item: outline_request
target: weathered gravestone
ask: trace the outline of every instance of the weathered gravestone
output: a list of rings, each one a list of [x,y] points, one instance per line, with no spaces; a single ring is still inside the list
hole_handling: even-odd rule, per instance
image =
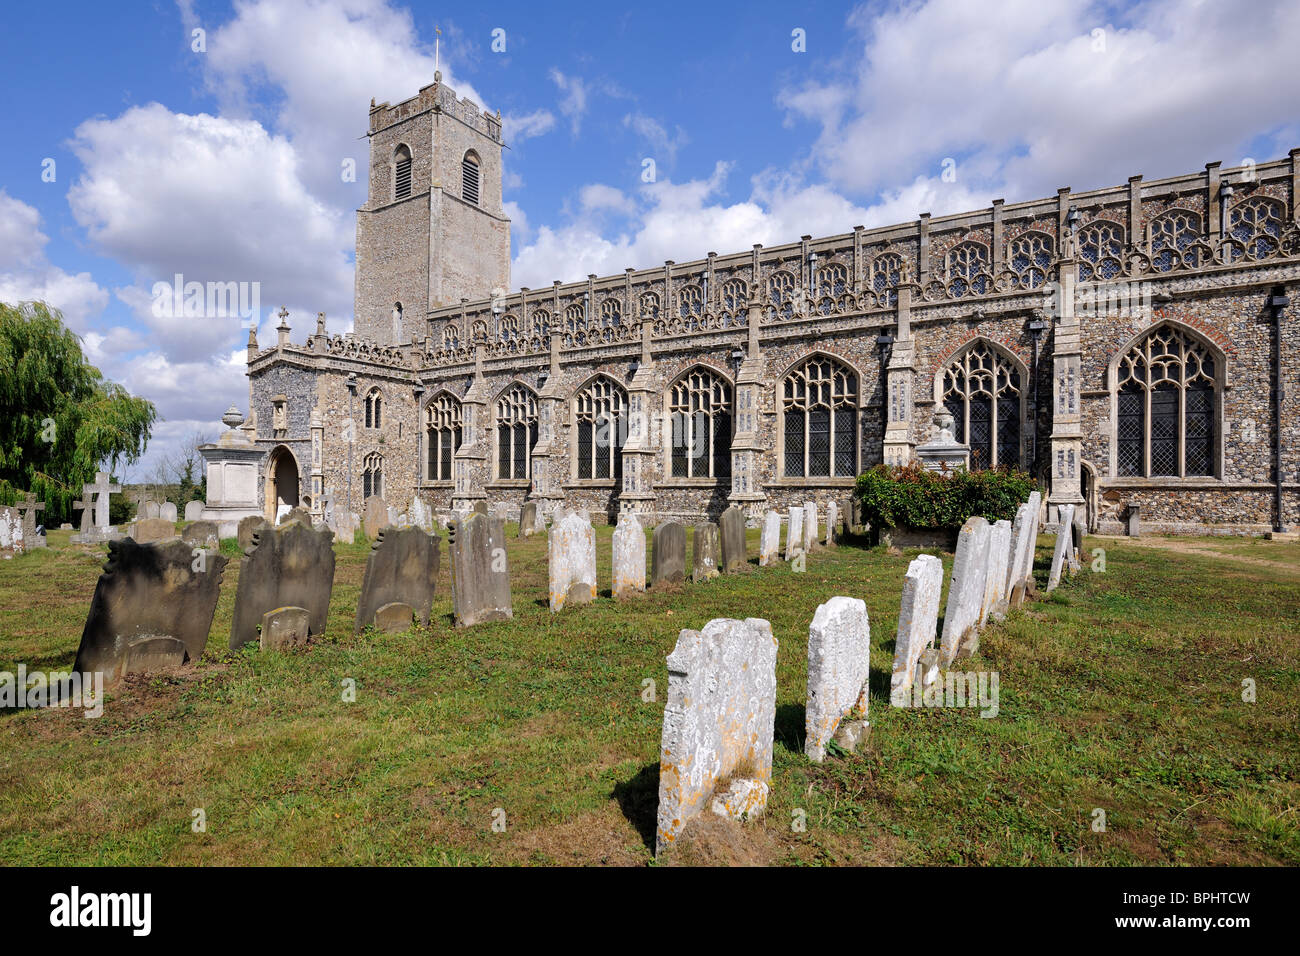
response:
[[[195,522],[201,520],[205,506],[205,502],[198,500],[194,500],[186,503],[184,510],[184,520],[188,522]]]
[[[827,518],[826,522],[824,544],[826,548],[831,548],[835,547],[839,521],[838,504],[833,500],[828,503],[827,510]]]
[[[312,516],[310,512],[307,508],[300,506],[293,506],[284,516],[279,519],[279,525],[283,526],[293,522],[297,522],[309,527],[313,526]]]
[[[583,604],[592,602],[596,596],[596,546],[595,533],[589,521],[577,512],[569,512],[554,524],[549,533],[548,546],[549,606],[551,611],[558,612],[567,604]]]
[[[537,533],[537,502],[529,501],[522,504],[517,536],[527,538]]]
[[[1073,545],[1073,515],[1074,507],[1070,505],[1061,505],[1058,509],[1058,520],[1056,528],[1056,539],[1046,591],[1050,592],[1059,586],[1062,572],[1068,561],[1068,554]]]
[[[136,542],[142,544],[162,541],[178,536],[175,527],[175,523],[161,518],[144,518],[136,520],[128,529],[130,535]]]
[[[721,561],[722,571],[731,572],[744,568],[747,563],[746,532],[744,511],[733,504],[722,513],[719,523],[719,531],[721,542]]]
[[[367,626],[373,625],[380,630],[385,630],[376,619],[379,611],[389,604],[399,603],[407,607],[401,631],[411,626],[413,613],[421,625],[429,624],[437,577],[439,573],[441,539],[416,526],[402,529],[386,528],[381,531],[368,556],[358,605],[354,632],[359,633]],[[401,617],[398,612],[393,612],[393,618]]]
[[[197,521],[186,526],[181,535],[182,540],[194,547],[219,548],[218,525],[211,521]]]
[[[21,515],[16,508],[5,506],[0,506],[0,557],[9,558],[25,553],[25,544],[24,523]]]
[[[161,504],[154,500],[143,500],[137,510],[137,520],[146,519],[161,519]]]
[[[1076,506],[1071,506],[1072,510],[1071,516],[1072,520],[1070,525],[1072,533],[1071,546],[1068,555],[1070,573],[1078,573],[1081,569],[1080,561],[1084,548],[1084,540],[1086,533],[1086,528],[1084,510]]]
[[[177,520],[177,507],[173,502],[165,501],[159,505],[159,518],[174,524]]]
[[[971,516],[960,529],[950,580],[939,657],[941,665],[947,669],[956,658],[961,648],[978,626],[988,564],[988,549],[991,537],[991,527],[983,517]]]
[[[808,670],[805,726],[806,730],[805,754],[818,763],[824,759],[827,744],[846,720],[850,725],[838,739],[851,744],[860,741],[867,717],[869,689],[870,628],[866,605],[861,599],[837,596],[818,607],[810,626],[807,653]]]
[[[476,514],[486,516],[490,516],[489,509],[487,501],[483,499],[478,499],[474,504],[472,510],[473,514]]]
[[[371,541],[376,540],[380,530],[389,526],[388,506],[382,497],[372,496],[365,500],[363,529],[366,535]]]
[[[686,538],[684,525],[679,522],[671,521],[657,525],[653,531],[651,582],[652,587],[664,584],[681,584],[685,577],[685,564]]]
[[[141,544],[129,537],[109,542],[109,555],[95,589],[76,660],[77,672],[104,672],[106,683],[159,659],[170,661],[175,649],[164,640],[156,645],[149,642],[157,638],[175,639],[184,647],[184,658],[197,661],[207,644],[227,557],[214,554],[195,559],[190,546],[176,539],[158,544]]]
[[[803,534],[804,512],[803,507],[790,507],[788,515],[788,522],[785,561],[792,561],[798,553],[806,553]]]
[[[1127,505],[1127,511],[1125,520],[1126,534],[1132,537],[1141,537],[1141,504],[1136,502],[1132,502]]]
[[[936,635],[938,610],[942,587],[942,563],[937,556],[923,554],[912,560],[906,573],[902,592],[891,683],[891,705],[906,706],[907,698],[915,683],[924,682],[925,676],[937,667],[938,655],[933,652]]]
[[[631,512],[625,512],[620,517],[612,538],[612,594],[615,599],[629,597],[646,590],[646,542],[644,532],[635,514]]]
[[[255,528],[253,544],[241,559],[229,645],[234,650],[259,640],[257,628],[266,612],[281,607],[299,607],[308,610],[310,636],[319,638],[325,631],[335,566],[335,556],[332,547],[333,534],[327,529],[316,530],[295,520],[278,528]]]
[[[812,501],[804,503],[804,514],[802,528],[803,548],[806,553],[811,553],[818,545],[818,523],[819,519],[817,505]]]
[[[735,819],[757,816],[765,809],[770,785],[775,713],[777,643],[768,620],[714,619],[700,631],[682,630],[667,663],[669,686],[662,728],[656,847],[657,855],[673,843],[690,820],[703,811],[710,800],[713,812]],[[728,782],[727,791],[717,792],[720,785]]]
[[[79,523],[79,537],[85,539],[90,533],[92,522],[92,509],[87,501],[79,499],[73,501],[72,508],[81,512]]]
[[[45,509],[45,502],[37,502],[33,494],[26,493],[24,500],[18,502],[16,506],[22,514],[23,522],[23,536],[25,550],[47,547],[46,536],[42,533],[38,533],[39,524],[37,518],[37,514]]]
[[[451,569],[453,609],[457,626],[470,626],[478,623],[511,619],[513,615],[508,564],[504,540],[504,521],[472,513],[468,518],[457,517],[448,523],[448,546]]]
[[[692,581],[697,584],[718,576],[719,543],[717,526],[710,522],[704,521],[694,525]]]
[[[985,580],[985,588],[979,621],[981,628],[991,615],[996,614],[1000,616],[1005,610],[1005,589],[1010,551],[1012,541],[1010,520],[1000,519],[993,525],[991,533]]]
[[[117,676],[135,673],[154,673],[183,664],[188,656],[184,644],[177,639],[165,636],[150,635],[133,639],[127,642]],[[106,677],[104,682],[108,683],[111,679]]]
[[[260,630],[260,647],[264,650],[279,650],[305,644],[311,635],[310,613],[307,609],[299,607],[280,607],[268,611],[262,616]]]
[[[434,520],[432,511],[418,495],[413,498],[411,506],[408,510],[408,519],[411,525],[429,534],[434,533]]]
[[[238,544],[241,550],[245,550],[253,545],[255,532],[264,529],[271,529],[271,525],[261,516],[254,515],[242,518],[238,523],[236,535]]]
[[[1008,571],[1006,590],[1009,606],[1013,608],[1022,605],[1030,588],[1036,540],[1037,516],[1040,499],[1039,492],[1032,492],[1028,501],[1019,506],[1012,527],[1012,561]]]
[[[779,512],[768,510],[765,515],[763,526],[760,537],[760,546],[759,563],[762,568],[768,566],[779,560],[781,522]]]

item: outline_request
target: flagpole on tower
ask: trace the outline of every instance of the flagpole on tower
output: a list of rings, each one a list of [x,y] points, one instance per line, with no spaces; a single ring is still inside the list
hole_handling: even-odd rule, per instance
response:
[[[435,27],[435,72],[438,72],[440,68],[440,38],[441,32],[439,28]]]

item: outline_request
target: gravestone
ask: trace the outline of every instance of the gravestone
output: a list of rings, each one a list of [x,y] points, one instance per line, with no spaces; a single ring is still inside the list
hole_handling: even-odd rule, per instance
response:
[[[612,537],[612,594],[615,599],[628,597],[644,592],[646,588],[646,542],[644,532],[635,514],[631,512],[624,512],[620,517]]]
[[[1080,558],[1083,552],[1086,531],[1084,513],[1078,506],[1071,506],[1072,510],[1070,527],[1072,532],[1071,546],[1068,553],[1069,569],[1071,573],[1078,573],[1081,569]]]
[[[1019,506],[1012,527],[1012,561],[1008,573],[1006,589],[1009,606],[1014,608],[1022,604],[1029,589],[1029,583],[1032,579],[1032,569],[1035,549],[1037,512],[1040,501],[1039,492],[1032,492],[1028,501]]]
[[[805,754],[814,761],[821,762],[825,758],[826,745],[846,718],[865,724],[868,709],[870,637],[869,619],[865,602],[856,598],[836,596],[818,607],[810,626],[807,651],[807,690],[805,720],[806,737]]]
[[[710,522],[704,521],[694,525],[692,582],[699,583],[706,581],[718,575],[719,542],[717,526]]]
[[[849,526],[849,531],[854,534],[858,534],[862,533],[863,518],[861,501],[856,494],[850,499]]]
[[[504,522],[481,514],[472,514],[466,518],[458,517],[448,523],[448,546],[451,571],[453,610],[457,626],[471,626],[478,623],[511,619],[513,615],[508,564],[504,540]]]
[[[79,523],[79,537],[84,538],[90,534],[92,523],[92,509],[86,501],[79,499],[73,501],[72,508],[81,512]]]
[[[177,536],[174,523],[160,518],[143,518],[136,521],[128,528],[129,534],[136,542],[142,544],[158,542]]]
[[[1141,507],[1140,503],[1128,503],[1126,518],[1126,535],[1133,537],[1140,537],[1141,533]]]
[[[723,571],[732,572],[744,568],[747,564],[746,532],[744,511],[733,504],[722,513],[719,523],[719,533],[721,541],[721,565]]]
[[[201,520],[203,511],[205,507],[205,502],[198,500],[186,502],[184,510],[184,520],[188,522],[193,522]]]
[[[583,604],[592,602],[596,596],[596,546],[595,533],[589,521],[581,513],[569,512],[554,524],[549,533],[548,546],[549,607],[552,612],[558,612],[567,604]]]
[[[161,503],[150,499],[143,501],[137,509],[137,520],[144,519],[161,519]]]
[[[377,614],[386,605],[397,602],[409,607],[402,630],[410,626],[413,613],[423,627],[429,624],[440,565],[441,539],[417,527],[382,529],[368,556],[358,603],[354,633],[359,633],[367,626],[373,624],[378,630]]]
[[[818,523],[819,519],[817,505],[811,501],[805,503],[802,530],[803,549],[806,553],[810,553],[818,546]]]
[[[372,496],[365,500],[364,515],[364,530],[367,537],[372,541],[377,539],[380,530],[389,526],[388,506],[382,497]]]
[[[919,666],[923,653],[933,648],[936,639],[937,617],[942,587],[942,561],[936,556],[923,554],[912,560],[906,573],[902,592],[891,683],[891,703],[895,706],[904,706],[912,686],[920,677]]]
[[[269,610],[262,616],[260,631],[260,646],[262,650],[279,650],[306,644],[311,634],[310,621],[311,614],[306,608],[286,606]]]
[[[785,557],[785,561],[792,561],[797,553],[805,552],[803,532],[804,517],[805,513],[803,507],[790,507],[788,515],[787,537]]]
[[[1067,555],[1073,544],[1073,515],[1074,507],[1070,505],[1060,505],[1058,509],[1058,521],[1056,527],[1056,539],[1049,576],[1045,592],[1051,592],[1059,585],[1063,569],[1068,561]]]
[[[45,502],[37,502],[33,494],[27,493],[22,501],[18,502],[16,506],[22,515],[23,523],[23,537],[25,550],[47,547],[46,536],[42,533],[38,533],[39,523],[37,519],[37,514],[45,509]]]
[[[827,514],[824,543],[825,547],[829,549],[835,547],[839,521],[838,504],[832,499],[827,506]]]
[[[177,507],[172,501],[165,501],[160,504],[158,517],[163,520],[168,521],[174,524],[177,520]]]
[[[73,537],[74,541],[80,543],[93,543],[118,537],[110,522],[110,495],[121,491],[120,485],[111,483],[107,474],[102,472],[97,472],[95,482],[84,484],[82,496],[91,512],[91,522],[80,535]]]
[[[198,521],[187,525],[181,534],[181,539],[193,547],[206,548],[216,548],[220,546],[217,523],[210,521]]]
[[[963,645],[978,626],[988,564],[988,549],[991,538],[991,527],[983,517],[971,516],[960,529],[951,573],[940,648],[939,660],[944,668],[950,666]]]
[[[408,510],[408,519],[411,525],[429,534],[434,533],[434,520],[432,511],[418,495],[413,498],[411,506]]]
[[[129,537],[111,541],[107,560],[96,585],[74,667],[80,672],[103,672],[108,683],[127,672],[129,644],[139,639],[165,637],[181,642],[186,659],[196,660],[202,656],[213,620],[227,558],[219,554],[207,555],[201,563],[193,556],[191,547],[178,539],[156,544],[141,544]],[[134,658],[136,666],[147,656],[142,646]]]
[[[489,511],[488,504],[485,499],[479,499],[473,504],[472,513],[485,516],[490,516]]]
[[[332,546],[333,534],[327,529],[316,530],[295,520],[279,528],[264,527],[254,528],[252,545],[241,559],[229,645],[232,651],[258,640],[257,628],[265,612],[282,607],[300,607],[308,610],[310,636],[319,637],[325,633],[336,558]]]
[[[166,636],[149,635],[136,638],[127,642],[120,667],[119,676],[134,673],[154,673],[183,665],[187,656],[185,646],[180,640]]]
[[[25,539],[23,518],[17,509],[7,506],[0,506],[0,555],[4,558],[10,558],[25,553]]]
[[[298,522],[310,528],[313,524],[312,518],[309,510],[301,506],[295,506],[279,519],[278,523],[281,527],[292,522]]]
[[[991,615],[1004,613],[1005,588],[1011,543],[1011,522],[1001,518],[992,527],[985,579],[985,588],[979,621],[981,628]]]
[[[713,619],[700,631],[682,630],[667,663],[669,682],[661,740],[656,855],[672,844],[690,820],[703,811],[711,800],[712,812],[739,820],[758,815],[765,809],[770,785],[775,714],[777,642],[768,621],[754,618],[745,620]],[[722,783],[730,783],[724,792],[717,792]]]
[[[685,567],[686,537],[684,524],[674,521],[669,521],[655,527],[652,540],[652,554],[651,587],[663,584],[682,584],[685,577]]]
[[[517,536],[527,538],[537,533],[537,502],[529,501],[522,504]]]
[[[413,627],[416,622],[416,610],[409,605],[401,602],[391,602],[382,606],[375,612],[373,626],[378,633],[401,633]]]
[[[253,545],[255,532],[264,528],[270,529],[271,525],[263,517],[254,515],[242,518],[238,523],[236,535],[238,544],[241,550],[245,550]]]
[[[760,546],[759,563],[762,568],[768,566],[779,560],[780,554],[780,542],[781,520],[778,512],[770,510],[765,513],[763,528],[760,537]]]

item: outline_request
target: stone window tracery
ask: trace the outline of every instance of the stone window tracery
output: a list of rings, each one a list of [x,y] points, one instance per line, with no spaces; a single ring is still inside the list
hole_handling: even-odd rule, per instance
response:
[[[614,328],[622,325],[622,303],[616,298],[610,297],[603,300],[601,307],[601,320],[603,328]]]
[[[450,323],[442,329],[442,336],[443,348],[449,351],[455,350],[459,348],[459,334],[457,326],[453,323]]]
[[[732,412],[731,389],[725,380],[710,370],[696,367],[672,386],[669,403],[671,426],[671,476],[675,478],[722,478],[731,476],[730,455],[732,432]]]
[[[687,319],[702,316],[704,309],[704,298],[702,289],[697,285],[684,285],[678,293],[678,302],[679,314],[681,318]]]
[[[721,287],[721,300],[724,314],[729,317],[737,317],[743,315],[747,306],[748,286],[744,279],[732,278],[725,281]]]
[[[378,452],[368,454],[364,459],[362,476],[363,482],[363,501],[373,496],[382,497],[383,493],[383,458]]]
[[[846,293],[849,287],[848,268],[840,263],[831,263],[817,270],[817,278],[816,295],[838,297]]]
[[[1107,281],[1122,273],[1123,269],[1122,259],[1125,242],[1125,229],[1121,224],[1108,220],[1096,220],[1080,228],[1078,233],[1079,281]]]
[[[370,429],[379,429],[382,425],[382,407],[383,403],[382,394],[379,388],[375,387],[368,392],[365,401],[365,428]]]
[[[524,386],[515,384],[497,402],[497,476],[499,480],[526,479],[531,477],[531,451],[537,441],[538,431],[537,403],[535,394]]]
[[[1247,257],[1255,259],[1267,258],[1277,252],[1283,229],[1284,215],[1282,203],[1267,196],[1255,196],[1242,200],[1229,211],[1229,235],[1244,245]]]
[[[770,304],[769,316],[774,319],[778,317],[786,319],[792,319],[794,312],[794,299],[795,277],[791,272],[784,270],[779,270],[772,273],[768,280],[768,296]]]
[[[1198,251],[1194,244],[1201,240],[1201,217],[1194,212],[1177,208],[1166,211],[1151,222],[1151,244],[1152,268],[1159,272],[1167,272],[1176,267],[1188,267],[1195,268],[1198,264]]]
[[[444,393],[428,405],[425,412],[427,457],[426,481],[452,481],[454,455],[462,440],[461,404],[451,395]]]
[[[510,343],[518,341],[520,337],[520,323],[517,317],[512,314],[506,314],[501,317],[498,322],[498,330],[500,343]]]
[[[897,289],[902,280],[903,264],[901,256],[894,253],[885,253],[874,258],[871,265],[871,288],[884,304],[892,305],[897,303]]]
[[[784,476],[789,477],[806,477],[821,476],[850,477],[856,475],[857,452],[857,376],[845,366],[827,357],[814,357],[803,363],[787,376],[782,385]]]
[[[622,475],[622,449],[627,435],[627,395],[625,390],[610,378],[602,375],[594,379],[575,397],[575,409],[577,475],[579,479],[618,480]]]
[[[574,333],[586,329],[586,318],[584,306],[580,303],[575,303],[566,307],[565,312],[565,328],[567,332]]]
[[[947,255],[948,284],[948,292],[951,297],[958,298],[968,295],[984,295],[988,290],[989,281],[988,274],[989,256],[987,246],[974,240],[967,240],[956,245]]]
[[[1050,271],[1054,255],[1054,242],[1050,236],[1040,231],[1035,230],[1024,233],[1011,241],[1008,248],[1008,264],[1015,277],[1014,286],[1023,289],[1035,289],[1043,285]]]
[[[941,401],[954,417],[954,436],[958,442],[970,445],[970,470],[1004,466],[1020,467],[1021,461],[1021,429],[1023,393],[1019,370],[1006,356],[986,342],[978,341],[952,360],[943,373]]]

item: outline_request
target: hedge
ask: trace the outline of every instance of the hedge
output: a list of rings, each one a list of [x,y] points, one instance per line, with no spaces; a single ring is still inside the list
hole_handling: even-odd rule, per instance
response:
[[[927,470],[917,464],[900,467],[881,464],[858,476],[855,492],[862,507],[862,519],[874,528],[905,527],[916,529],[959,529],[970,516],[979,515],[991,521],[1014,519],[1018,506],[1027,500],[1037,483],[1026,472],[1009,469],[994,469],[971,472],[963,468],[943,473]]]

